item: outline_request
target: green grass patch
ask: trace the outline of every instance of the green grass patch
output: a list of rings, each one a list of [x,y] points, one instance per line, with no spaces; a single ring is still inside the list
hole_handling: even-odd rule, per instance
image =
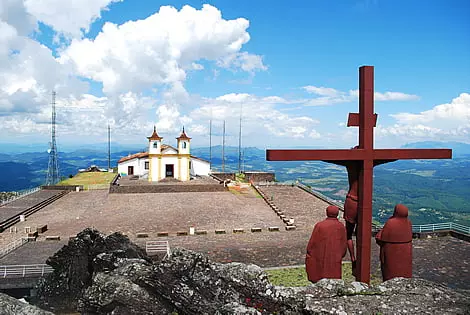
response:
[[[110,184],[110,183],[116,175],[116,173],[100,172],[87,172],[83,173],[79,173],[72,178],[67,179],[62,181],[57,184],[60,185],[83,185],[84,189],[97,188],[101,186],[105,187],[105,186]]]
[[[266,272],[270,281],[273,285],[281,286],[292,287],[306,286],[310,284],[310,281],[308,281],[306,272],[304,267],[299,267],[297,268],[286,268],[278,269],[266,270]]]
[[[312,283],[308,281],[306,271],[304,267],[297,267],[295,268],[286,268],[278,269],[266,270],[266,272],[270,281],[273,285],[291,287],[295,287],[306,286]],[[346,283],[350,283],[356,280],[355,279],[352,274],[351,267],[351,263],[342,263],[342,278]],[[371,274],[371,284],[374,285],[381,283],[381,278],[374,274]]]

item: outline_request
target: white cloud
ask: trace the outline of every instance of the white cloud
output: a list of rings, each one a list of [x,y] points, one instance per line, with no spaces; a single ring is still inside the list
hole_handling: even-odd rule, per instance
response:
[[[200,124],[194,124],[196,125],[192,125],[188,130],[188,134],[194,135],[195,136],[202,135],[206,135],[209,133],[209,129],[207,126]]]
[[[398,92],[387,92],[383,93],[375,92],[374,95],[374,99],[377,101],[403,101],[418,100],[419,96],[415,95]]]
[[[35,18],[30,14],[26,11],[25,5],[23,1],[13,0],[2,0],[0,3],[0,31],[2,28],[2,24],[7,25],[10,27],[10,31],[13,30],[15,36],[26,36],[30,33],[37,28],[37,22]],[[0,43],[5,40],[5,36],[0,36]],[[1,31],[0,35],[4,35]]]
[[[38,18],[28,12],[25,2],[13,0],[5,0],[0,2],[0,116],[42,112],[42,107],[49,106],[50,92],[54,89],[63,95],[79,95],[88,89],[88,84],[69,74],[71,69],[58,63],[50,49],[28,36],[37,29]]]
[[[393,117],[401,124],[430,123],[442,123],[446,121],[449,122],[465,122],[470,123],[470,93],[461,93],[458,97],[453,99],[451,103],[438,105],[429,110],[421,112],[417,114],[409,113],[401,113],[390,115]]]
[[[252,96],[250,94],[244,93],[232,93],[224,95],[223,95],[216,98],[216,100],[221,101],[223,101],[235,103],[239,103],[248,101]]]
[[[303,89],[310,93],[322,96],[334,97],[339,95],[342,93],[341,92],[337,90],[332,88],[322,87],[308,86],[304,86]]]
[[[103,89],[105,93],[117,93],[129,90],[140,91],[155,85],[169,85],[180,84],[186,80],[186,69],[194,68],[194,63],[200,60],[215,61],[225,66],[239,68],[245,71],[251,72],[257,69],[264,70],[265,68],[259,56],[240,51],[243,45],[249,41],[250,37],[246,30],[249,26],[248,20],[241,18],[233,20],[224,20],[219,9],[209,5],[204,5],[200,11],[186,5],[179,11],[171,6],[164,6],[156,13],[143,20],[131,21],[118,25],[107,22],[95,39],[73,40],[71,44],[60,56],[61,63],[74,65],[79,75],[103,83]]]
[[[231,137],[237,138],[238,134],[240,111],[240,105],[242,105],[242,126],[244,138],[258,141],[261,134],[266,135],[267,139],[261,140],[266,143],[270,143],[275,140],[268,135],[277,137],[290,138],[318,137],[319,133],[314,128],[319,122],[307,116],[302,116],[288,115],[275,108],[277,104],[284,104],[289,102],[278,96],[272,96],[260,97],[252,94],[242,93],[232,93],[220,96],[214,99],[205,98],[201,107],[192,111],[190,114],[194,121],[207,122],[212,118],[216,130],[221,129],[221,122],[226,120],[227,134]]]
[[[401,113],[390,115],[398,121],[393,126],[387,127],[382,127],[378,128],[378,134],[382,136],[400,136],[405,137],[411,140],[428,139],[468,141],[470,134],[470,94],[466,93],[462,93],[457,97],[453,99],[450,103],[438,105],[429,110],[418,113]]]
[[[340,91],[333,88],[323,87],[318,87],[310,85],[302,87],[308,93],[320,96],[305,101],[305,106],[316,106],[331,105],[339,103],[345,103],[350,102],[356,100],[359,96],[359,90],[351,90],[347,92]],[[382,93],[378,92],[374,92],[374,101],[408,101],[420,99],[417,95],[408,94],[400,92],[388,92]]]
[[[191,69],[193,70],[197,70],[197,71],[205,69],[204,68],[204,66],[195,62],[194,61],[191,65]]]
[[[263,61],[261,56],[250,54],[246,52],[237,53],[228,55],[218,60],[218,65],[224,68],[231,68],[235,70],[240,68],[244,71],[252,73],[257,70],[266,70],[269,68],[263,64]]]
[[[28,12],[38,20],[52,27],[58,33],[66,37],[73,37],[80,38],[83,34],[88,32],[90,26],[93,22],[101,17],[101,11],[106,10],[109,5],[114,2],[119,2],[123,0],[36,0],[25,0],[24,4]]]

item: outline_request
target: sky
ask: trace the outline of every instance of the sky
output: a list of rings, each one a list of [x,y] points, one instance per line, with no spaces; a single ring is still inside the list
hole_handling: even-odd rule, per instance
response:
[[[378,115],[375,137],[375,147],[396,147],[416,141],[449,141],[470,142],[470,4],[467,0],[438,1],[378,0],[300,1],[245,1],[69,0],[0,0],[0,143],[43,144],[46,148],[50,140],[51,92],[56,91],[57,143],[68,146],[101,143],[107,141],[107,125],[111,126],[113,143],[145,145],[155,126],[164,143],[174,145],[183,125],[194,146],[208,146],[211,128],[213,145],[222,144],[223,124],[225,120],[227,145],[238,145],[239,123],[242,117],[242,145],[263,148],[309,147],[344,148],[357,145],[357,127],[346,127],[348,112],[358,112],[358,68],[364,65],[375,66],[375,111]]]

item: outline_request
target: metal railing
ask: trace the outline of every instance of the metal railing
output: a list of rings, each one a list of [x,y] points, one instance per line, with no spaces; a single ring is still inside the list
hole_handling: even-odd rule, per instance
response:
[[[170,246],[168,241],[147,241],[146,244],[146,253],[149,255],[159,253],[165,253],[165,256],[162,258],[164,259],[171,256]]]
[[[314,190],[310,187],[300,182],[295,182],[294,185],[312,194],[320,199],[324,200],[326,202],[336,206],[342,211],[344,211],[343,204],[328,197],[319,192]]]
[[[456,223],[450,222],[440,223],[420,225],[412,225],[412,230],[414,233],[431,232],[445,231],[447,230],[461,233],[466,235],[470,235],[470,227]],[[303,183],[298,182],[293,184],[303,189],[324,200],[329,203],[333,204],[337,206],[343,211],[343,205],[322,194],[303,184]],[[372,227],[373,231],[377,231],[384,227],[381,225],[375,225],[375,223]]]
[[[34,265],[4,265],[0,266],[0,277],[7,278],[37,277],[42,276],[53,272],[53,268],[46,264],[38,264]]]
[[[452,231],[460,233],[467,235],[470,235],[470,227],[456,223],[450,222],[446,223],[427,224],[423,225],[414,225],[413,224],[412,229],[414,233],[431,232],[448,231]]]
[[[35,187],[21,192],[16,195],[15,195],[8,199],[0,201],[0,206],[2,206],[14,201],[18,199],[36,192],[40,190],[42,188],[40,187]]]
[[[6,247],[2,248],[0,248],[0,258],[15,250],[16,249],[26,243],[29,242],[29,238],[25,237],[18,239],[6,245]]]

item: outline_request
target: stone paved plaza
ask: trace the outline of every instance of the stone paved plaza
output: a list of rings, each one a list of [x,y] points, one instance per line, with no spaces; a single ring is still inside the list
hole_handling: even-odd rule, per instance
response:
[[[67,241],[68,237],[76,234],[87,227],[94,227],[106,234],[119,231],[127,235],[135,242],[143,246],[147,240],[168,240],[171,247],[181,246],[208,254],[213,259],[220,262],[237,261],[257,264],[263,267],[283,266],[303,264],[306,246],[314,224],[325,218],[325,210],[327,203],[296,187],[285,186],[261,187],[268,197],[273,196],[274,203],[286,213],[288,217],[293,217],[297,226],[296,231],[286,231],[283,223],[263,199],[258,196],[252,188],[229,192],[138,194],[110,194],[106,191],[99,190],[95,191],[72,192],[27,218],[26,222],[17,223],[18,233],[0,232],[0,244],[5,244],[24,235],[25,226],[35,227],[47,224],[50,230],[39,236],[37,242],[27,244],[8,255],[0,259],[0,264],[42,263]],[[450,237],[413,240],[414,275],[460,288],[470,289],[470,243]],[[372,239],[372,272],[379,276],[378,248]],[[207,235],[175,236],[177,231],[187,231],[191,225],[198,230],[207,230]],[[61,241],[46,241],[44,236],[57,236],[61,236]],[[267,232],[269,226],[279,226],[280,232]],[[157,237],[156,232],[170,232],[170,237]],[[149,238],[135,238],[140,231],[148,234]],[[214,229],[226,229],[226,234],[216,235]],[[262,227],[262,232],[254,233],[249,230],[253,227]],[[244,228],[244,233],[232,233],[233,228]]]

